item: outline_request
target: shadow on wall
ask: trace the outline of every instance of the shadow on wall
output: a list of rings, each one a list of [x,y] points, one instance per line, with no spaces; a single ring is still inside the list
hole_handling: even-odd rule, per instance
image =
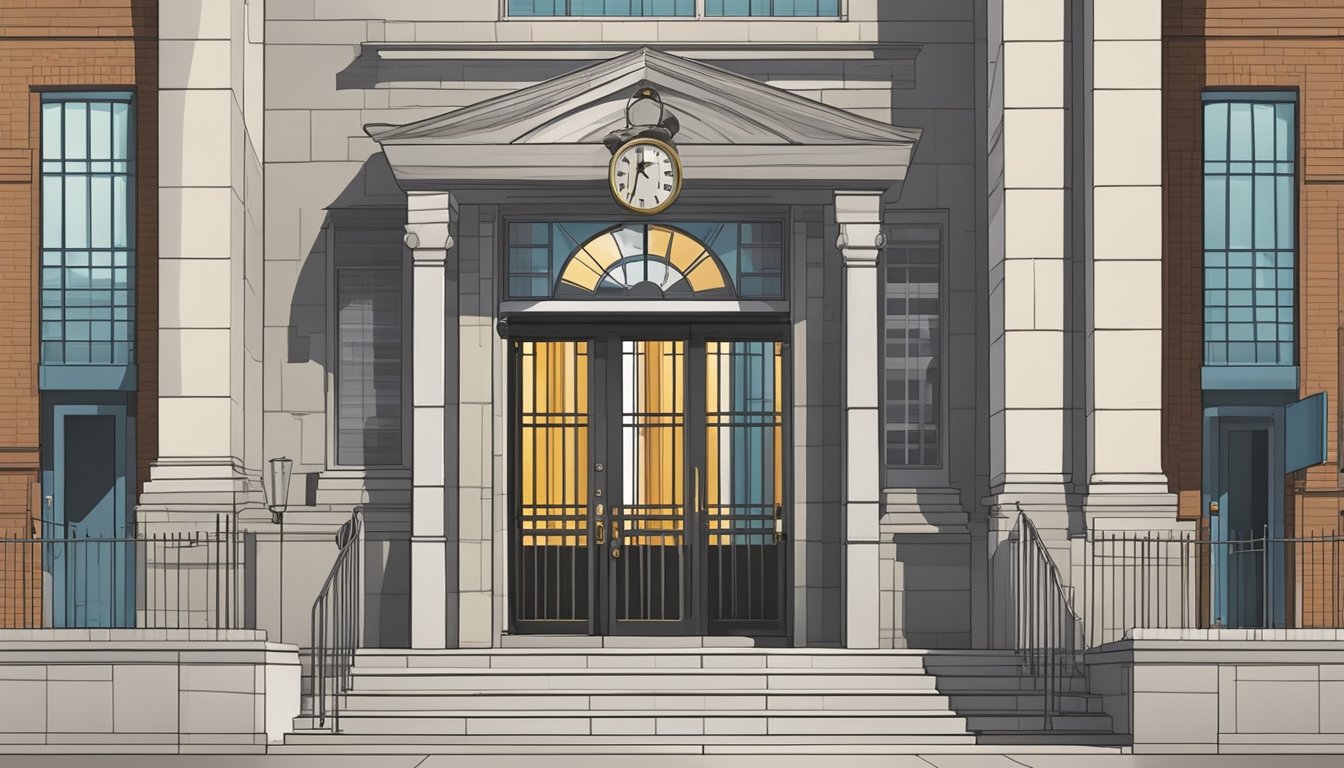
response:
[[[364,578],[366,599],[363,645],[374,647],[407,647],[409,643],[409,509],[410,485],[405,435],[409,430],[406,365],[409,361],[409,301],[405,299],[406,269],[402,237],[407,202],[381,152],[367,159],[343,190],[326,206],[324,219],[301,264],[291,298],[284,364],[317,363],[334,387],[331,400],[335,432],[334,455],[328,456],[325,469],[336,467],[388,468],[395,477],[366,476],[362,481],[365,516]],[[306,476],[305,504],[317,505],[317,472]],[[324,578],[329,561],[317,567]]]

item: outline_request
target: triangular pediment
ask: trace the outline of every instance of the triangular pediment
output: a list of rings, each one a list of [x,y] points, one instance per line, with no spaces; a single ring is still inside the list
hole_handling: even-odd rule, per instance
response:
[[[679,122],[678,145],[911,145],[919,139],[920,130],[890,126],[697,61],[647,48],[642,49],[443,115],[401,126],[371,125],[365,128],[382,145],[456,145],[599,144],[608,133],[626,127],[624,109],[633,91],[645,83],[655,88]]]

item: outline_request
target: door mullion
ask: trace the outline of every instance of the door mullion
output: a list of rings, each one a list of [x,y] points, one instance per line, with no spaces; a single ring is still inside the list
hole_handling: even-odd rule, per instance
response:
[[[683,526],[684,524],[688,576],[683,579],[692,632],[703,635],[708,635],[708,619],[705,565],[707,561],[704,511],[706,486],[707,422],[705,389],[707,369],[706,342],[702,333],[690,335],[687,352],[686,432],[684,438],[688,471],[684,473],[685,486]]]

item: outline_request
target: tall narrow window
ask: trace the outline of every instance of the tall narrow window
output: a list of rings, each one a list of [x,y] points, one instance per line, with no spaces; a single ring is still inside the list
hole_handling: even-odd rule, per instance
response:
[[[1204,279],[1205,365],[1293,365],[1295,328],[1296,144],[1295,96],[1290,93],[1255,92],[1247,93],[1208,92],[1204,94]]]
[[[891,231],[882,262],[884,272],[883,385],[883,431],[885,463],[889,470],[935,468],[941,466],[941,299],[942,229],[935,226],[901,226]]]
[[[41,221],[41,364],[46,365],[128,365],[134,362],[134,181],[133,102],[129,93],[52,93],[42,96],[41,123],[42,204]]]
[[[396,230],[337,228],[335,236],[336,365],[335,446],[337,465],[354,467],[395,466],[402,464],[402,431],[403,301],[400,239]]]

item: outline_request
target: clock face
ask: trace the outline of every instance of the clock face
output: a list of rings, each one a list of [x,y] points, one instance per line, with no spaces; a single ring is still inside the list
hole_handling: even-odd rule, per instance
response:
[[[653,139],[636,139],[622,146],[612,158],[610,174],[611,191],[617,202],[627,209],[637,213],[654,214],[666,209],[677,197],[681,189],[682,173],[680,161],[675,150],[666,143]]]

